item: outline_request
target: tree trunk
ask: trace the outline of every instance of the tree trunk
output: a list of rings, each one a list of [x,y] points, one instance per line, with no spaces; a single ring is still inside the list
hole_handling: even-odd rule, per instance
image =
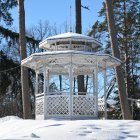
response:
[[[81,0],[76,0],[76,33],[80,33],[81,35],[82,31],[81,18]]]
[[[129,62],[130,64],[129,59],[128,50],[129,52],[128,47],[128,43],[127,28],[127,21],[126,17],[127,19],[126,15],[127,17],[126,12],[126,0],[124,0],[123,3],[123,9],[124,13],[123,11],[124,17],[124,32],[123,36],[124,40],[123,38],[124,43],[123,41],[125,53],[125,76],[126,90],[127,95],[130,99],[130,93],[129,78],[130,74],[129,73],[130,68],[129,67]]]
[[[77,33],[81,34],[82,32],[81,17],[81,0],[75,0],[76,4],[75,2],[76,8],[76,33]],[[82,95],[85,94],[83,92],[85,91],[84,86],[84,75],[78,75],[77,79],[78,85],[78,91],[79,93],[77,94]]]
[[[22,97],[23,111],[23,115],[24,119],[27,119],[31,118],[31,106],[30,101],[29,88],[28,73],[28,69],[25,67],[21,66],[21,79],[22,93]],[[20,52],[21,60],[25,59],[26,57],[26,50],[25,35],[25,17],[24,4],[24,0],[18,0],[18,4],[19,16],[19,36]]]
[[[116,79],[117,79],[119,95],[120,99],[121,107],[123,118],[124,119],[132,119],[132,116],[131,115],[129,106],[127,98],[126,89],[124,78],[124,76],[122,66],[117,66],[115,70],[116,70]],[[119,59],[120,59],[120,54],[118,46],[117,37],[117,33],[115,29],[116,29],[115,24],[114,15],[113,13],[112,0],[106,0],[106,8],[108,23],[108,27],[110,35],[111,45],[114,58],[115,57]]]

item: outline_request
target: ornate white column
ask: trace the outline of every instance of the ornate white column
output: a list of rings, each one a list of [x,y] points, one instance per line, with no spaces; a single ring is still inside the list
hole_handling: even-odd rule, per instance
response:
[[[71,65],[69,69],[69,73],[70,87],[70,118],[72,118],[73,104],[73,92],[72,88],[73,84],[73,72],[72,67]]]
[[[38,71],[36,71],[36,77],[35,90],[35,95],[39,94],[38,93]]]
[[[106,93],[106,83],[107,79],[106,74],[106,63],[105,65],[105,69],[103,70],[104,80],[104,102],[105,110],[104,111],[105,115],[105,119],[107,119],[107,106]]]
[[[76,67],[73,67],[72,62],[72,54],[71,57],[71,62],[69,66],[65,66],[66,69],[67,67],[69,75],[70,89],[69,102],[69,111],[70,117],[72,120],[73,110],[73,78],[74,68]]]
[[[93,70],[93,95],[94,97],[96,93],[95,86],[95,70]]]
[[[38,87],[38,71],[36,69],[36,76],[35,89],[35,119],[38,119],[38,112],[37,114],[38,110],[38,107],[37,103],[38,105],[37,101]]]
[[[46,99],[46,67],[44,65],[43,69],[44,73],[44,91],[43,89],[44,93],[44,119],[46,119],[46,108],[47,104]]]
[[[38,120],[44,120],[44,95],[42,93],[38,93],[38,84],[39,84],[38,80],[38,76],[40,73],[40,71],[38,70],[36,70],[36,77],[35,92],[35,118]]]
[[[49,92],[49,85],[50,75],[50,71],[51,70],[47,69],[47,91],[46,95],[49,95],[50,90]]]
[[[96,65],[94,70],[95,72],[95,99],[96,107],[95,111],[96,115],[95,115],[98,119],[98,66],[97,55],[96,57],[96,64],[94,65]]]
[[[49,95],[49,69],[44,66],[44,119],[48,118],[47,117],[47,95]],[[47,89],[47,90],[46,91],[46,89]]]

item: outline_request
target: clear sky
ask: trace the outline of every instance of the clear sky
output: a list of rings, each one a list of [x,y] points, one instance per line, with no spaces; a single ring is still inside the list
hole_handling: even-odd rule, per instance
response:
[[[56,23],[58,27],[65,23],[63,22],[68,22],[69,25],[70,17],[70,5],[72,5],[72,24],[74,28],[75,26],[75,0],[25,0],[26,27],[27,28],[37,24],[39,20],[45,21],[46,20],[47,20],[52,24]],[[88,6],[90,10],[87,10],[82,8],[82,25],[83,33],[85,33],[92,25],[98,19],[98,12],[102,6],[102,4],[103,0],[81,0],[83,6]],[[16,8],[13,10],[12,10],[14,21],[13,26],[18,28],[18,9]]]

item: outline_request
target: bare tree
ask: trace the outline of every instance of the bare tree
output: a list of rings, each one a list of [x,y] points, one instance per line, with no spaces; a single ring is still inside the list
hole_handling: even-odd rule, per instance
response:
[[[48,21],[46,20],[43,22],[40,20],[35,28],[36,33],[38,36],[38,40],[42,40],[49,36],[50,34],[50,26]]]
[[[40,40],[41,41],[49,36],[50,36],[51,32],[51,28],[49,23],[50,22],[46,20],[44,21],[38,20],[40,21],[36,24],[38,25],[34,25],[26,31],[28,35],[36,39],[36,40]]]
[[[69,26],[66,20],[62,25],[62,28],[64,28],[64,32],[68,32],[69,30]]]
[[[30,101],[29,88],[28,73],[28,69],[25,67],[21,66],[21,81],[22,91],[22,95],[23,111],[23,115],[24,119],[28,119],[31,118],[31,106]],[[21,60],[25,59],[26,57],[26,49],[25,34],[25,17],[24,4],[24,0],[18,0],[18,5],[19,21],[19,36],[20,52]]]
[[[127,98],[126,90],[124,78],[122,66],[117,66],[115,70],[116,70],[116,77],[118,85],[119,95],[120,99],[121,107],[123,118],[124,119],[132,119],[132,116],[131,115],[129,106]],[[108,24],[108,29],[109,29],[111,45],[113,54],[113,56],[119,59],[120,59],[120,54],[118,46],[117,37],[117,33],[115,23],[113,11],[112,0],[106,0],[106,8]]]

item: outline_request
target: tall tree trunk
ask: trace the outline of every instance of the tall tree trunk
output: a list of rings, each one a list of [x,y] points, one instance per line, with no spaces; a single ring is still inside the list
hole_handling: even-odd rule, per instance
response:
[[[28,119],[31,118],[31,106],[30,101],[29,88],[28,73],[28,69],[25,67],[21,66],[21,79],[22,93],[22,97],[23,111],[23,115],[24,119]],[[26,57],[26,49],[25,34],[25,17],[24,4],[24,0],[18,0],[18,5],[19,21],[19,36],[20,52],[21,60],[25,59]]]
[[[120,99],[121,107],[123,118],[124,119],[132,119],[132,116],[131,115],[129,106],[126,93],[126,88],[124,78],[122,66],[117,66],[116,69],[116,77],[118,85],[119,95]],[[115,29],[116,29],[115,24],[114,16],[113,11],[112,0],[106,0],[106,8],[108,23],[108,27],[110,35],[111,45],[114,58],[115,57],[119,59],[120,59],[120,54],[118,46],[117,37],[117,33]]]
[[[127,19],[126,15],[127,17],[126,12],[126,0],[124,0],[123,3],[123,9],[124,13],[123,11],[124,15],[124,32],[123,36],[124,40],[123,38],[124,43],[123,41],[125,53],[125,78],[126,88],[126,92],[128,96],[129,97],[130,97],[130,93],[129,78],[130,75],[129,72],[130,69],[129,66],[130,61],[129,63],[128,47],[128,43],[127,28]]]
[[[75,0],[76,4],[75,2],[76,8],[76,33],[80,33],[81,35],[82,31],[81,16],[81,0]],[[77,79],[78,85],[78,91],[79,93],[77,94],[82,95],[85,94],[83,92],[85,91],[84,84],[84,75],[78,75]]]
[[[75,3],[76,1],[75,5],[76,3],[76,33],[80,33],[81,34],[82,33],[82,29],[81,16],[81,0],[76,0]]]

